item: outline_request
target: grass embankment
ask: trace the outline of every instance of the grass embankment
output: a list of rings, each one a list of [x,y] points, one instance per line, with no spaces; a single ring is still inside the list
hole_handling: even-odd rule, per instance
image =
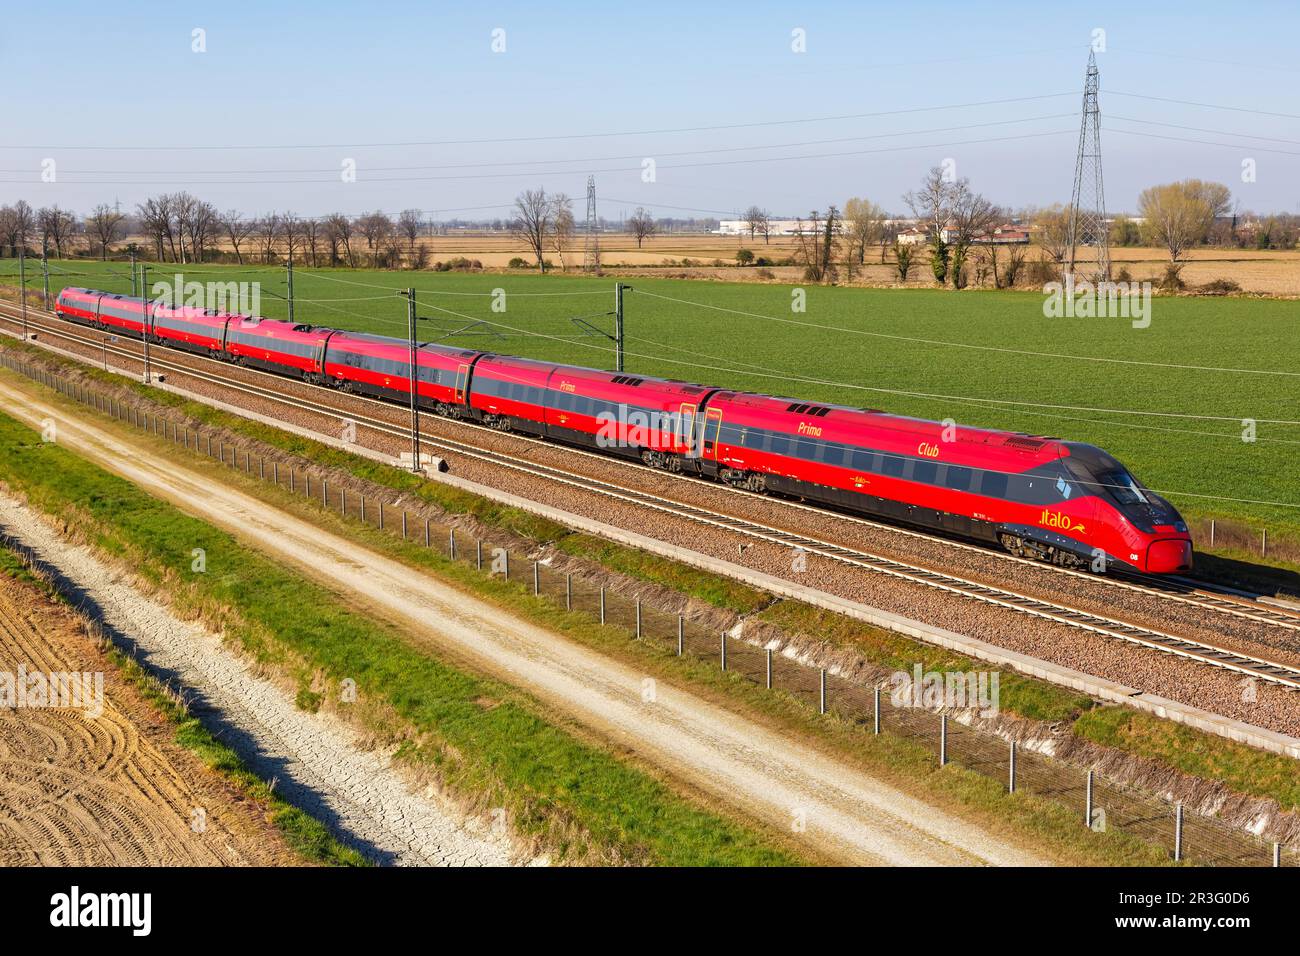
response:
[[[674,681],[686,680],[699,693],[822,747],[929,802],[959,813],[1013,842],[1026,842],[1064,862],[1112,865],[1161,863],[1166,859],[1163,851],[1115,831],[1099,836],[1075,827],[1075,810],[1022,792],[1008,798],[1001,782],[954,764],[937,768],[932,752],[915,741],[886,734],[874,738],[859,724],[836,717],[821,717],[807,702],[787,693],[771,693],[733,673],[721,673],[713,663],[677,657],[660,645],[632,640],[623,628],[601,626],[585,613],[569,613],[548,600],[535,598],[525,584],[482,575],[470,565],[445,559],[439,551],[403,541],[398,536],[345,519],[307,499],[251,477],[105,418],[109,426],[190,468],[203,471],[318,524],[323,530],[350,538],[371,549],[433,573],[520,616],[640,667],[648,674]],[[1052,685],[1008,675],[1011,693],[1004,695],[1030,717],[1061,720],[1092,703]],[[890,639],[893,656],[879,658],[885,662],[923,662],[925,667],[971,668],[976,663],[902,638],[869,629]],[[675,565],[670,574],[656,567],[649,576],[659,583],[678,574],[688,577],[695,572]],[[310,707],[317,695],[308,689],[311,675],[302,669],[300,699]],[[872,660],[871,640],[854,640],[853,648]],[[378,466],[404,484],[412,478],[408,473]],[[351,462],[368,471],[374,464],[348,455]],[[771,598],[756,591],[755,607],[766,605]],[[803,622],[815,622],[818,612],[807,607]],[[715,594],[719,606],[731,600],[724,594]],[[857,626],[848,620],[830,615],[839,624]],[[625,568],[635,571],[640,565],[633,559]],[[308,441],[272,432],[293,442]],[[774,610],[799,606],[776,604]]]
[[[250,769],[236,752],[215,738],[177,695],[141,666],[137,660],[107,640],[103,644],[103,651],[121,679],[152,705],[173,728],[173,737],[178,744],[196,755],[206,767],[234,785],[243,795],[264,808],[267,820],[280,831],[289,847],[310,863],[337,866],[370,866],[362,854],[340,842],[322,822],[277,795],[271,786]],[[51,583],[32,571],[18,554],[0,545],[0,574],[38,589],[49,599],[72,607]]]
[[[1130,319],[1047,319],[1042,293],[805,286],[806,311],[792,312],[792,285],[638,278],[624,298],[628,370],[816,401],[882,408],[900,414],[1065,437],[1102,446],[1126,463],[1147,485],[1167,493],[1188,518],[1235,519],[1255,537],[1267,526],[1278,558],[1300,563],[1300,501],[1295,495],[1293,457],[1300,337],[1294,334],[1295,302],[1233,297],[1154,297],[1149,326],[1135,329]],[[609,343],[578,333],[570,317],[604,311],[613,305],[613,278],[297,269],[294,273],[297,321],[403,337],[406,333],[405,305],[383,292],[413,285],[431,317],[425,329],[431,338],[481,321],[473,335],[452,339],[467,346],[583,365],[610,366]],[[280,293],[261,295],[261,310],[271,317],[284,318],[283,268],[204,265],[199,272],[172,265],[154,268],[158,279],[259,282]],[[77,260],[51,263],[51,290],[85,284],[117,293],[131,291],[122,264]],[[0,260],[0,281],[14,282],[18,263]],[[40,270],[28,270],[29,288],[40,289]],[[1250,441],[1242,441],[1247,418],[1258,423]],[[500,313],[496,289],[505,290],[507,310]]]
[[[517,831],[538,838],[561,858],[664,864],[788,864],[799,860],[776,839],[695,805],[659,780],[545,720],[532,700],[506,685],[461,671],[409,645],[397,631],[347,606],[330,591],[244,547],[230,535],[159,500],[144,496],[131,484],[40,438],[15,420],[0,415],[0,478],[39,510],[59,516],[99,550],[129,565],[149,584],[168,595],[179,612],[222,629],[256,660],[300,677],[323,675],[333,688],[346,677],[356,681],[360,701],[380,701],[409,732],[402,742],[399,757],[435,772],[450,790],[481,806],[503,806]],[[226,758],[204,741],[202,728],[188,723],[182,727],[189,743],[217,762]],[[206,553],[206,573],[190,572],[196,547]]]
[[[568,529],[548,519],[436,482],[422,480],[405,471],[334,447],[127,380],[121,376],[70,363],[33,349],[45,361],[56,361],[120,389],[124,384],[151,400],[167,404],[195,420],[236,433],[312,462],[417,498],[453,514],[469,514],[485,525],[540,543],[551,543],[569,555],[595,561],[608,569],[697,598],[723,610],[744,614],[760,612],[757,618],[789,632],[855,651],[870,663],[884,668],[909,670],[919,662],[926,671],[981,670],[979,662],[855,620],[786,600],[769,605],[772,596],[730,579]],[[1238,744],[1221,737],[1114,705],[1101,706],[1085,695],[1042,681],[1006,672],[1000,685],[1002,710],[1007,714],[1051,723],[1082,738],[1140,756],[1204,779],[1219,780],[1241,793],[1277,800],[1284,809],[1300,809],[1295,761]],[[333,531],[350,535],[366,534],[370,546],[387,549],[400,545],[391,535],[375,534],[312,508],[313,520],[330,520]],[[462,585],[479,591],[495,583],[448,561],[439,571],[455,577]],[[421,548],[396,547],[394,554],[411,564],[437,562],[436,555]],[[271,490],[254,481],[248,489],[263,496]],[[284,495],[282,505],[301,508],[301,500]]]

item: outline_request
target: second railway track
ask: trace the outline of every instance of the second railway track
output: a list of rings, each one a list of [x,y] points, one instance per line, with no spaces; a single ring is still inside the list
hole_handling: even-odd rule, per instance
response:
[[[813,555],[973,601],[988,604],[1251,677],[1290,689],[1300,691],[1300,667],[1120,620],[1020,592],[828,541],[823,539],[539,463],[524,460],[452,437],[423,435],[420,442],[429,449],[467,457],[593,493]],[[177,362],[171,350],[156,349],[150,362],[161,370],[190,377],[263,400],[345,421],[390,437],[407,438],[410,430],[393,422],[333,407],[324,401],[287,395],[282,390],[242,381]],[[1178,589],[1182,584],[1153,584],[1104,578],[1092,578],[1107,585],[1130,588],[1264,624],[1300,631],[1300,617],[1278,610],[1259,608],[1225,595]],[[32,330],[137,363],[143,361],[139,352],[97,340],[81,327],[29,310],[28,325]],[[182,352],[185,358],[228,372],[226,363]],[[255,377],[277,383],[288,381],[274,374],[241,368]],[[17,324],[16,306],[0,305],[0,317]],[[377,400],[360,399],[385,409],[395,407]],[[317,385],[324,399],[338,393]],[[958,547],[975,548],[958,542],[944,542]],[[873,525],[868,519],[850,519]],[[793,507],[809,507],[788,501]]]

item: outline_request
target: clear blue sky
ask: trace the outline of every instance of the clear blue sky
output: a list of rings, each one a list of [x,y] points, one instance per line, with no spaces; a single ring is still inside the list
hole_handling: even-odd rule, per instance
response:
[[[71,3],[10,5],[0,26],[7,99],[0,152],[0,202],[57,203],[82,211],[115,198],[130,208],[147,194],[186,188],[221,207],[256,213],[278,208],[303,215],[380,208],[464,209],[467,218],[503,213],[519,189],[543,185],[583,197],[587,170],[596,171],[602,214],[615,217],[634,201],[663,216],[695,209],[725,213],[756,202],[780,214],[800,214],[860,194],[901,212],[900,196],[929,167],[950,157],[980,191],[1008,207],[1069,200],[1083,74],[1093,29],[1105,29],[1107,50],[1100,57],[1107,208],[1129,210],[1146,184],[1193,176],[1224,181],[1246,209],[1300,212],[1300,65],[1295,54],[1300,8],[1288,3],[820,3],[525,3],[339,2]],[[1032,96],[1041,100],[794,124],[776,122]],[[69,148],[69,147],[329,144],[311,149],[191,150]],[[750,123],[751,128],[575,138],[580,135]],[[1218,110],[1119,96],[1118,91],[1259,111]],[[426,146],[351,145],[487,139],[513,142]],[[357,161],[357,182],[343,183],[337,172],[348,157]],[[657,160],[656,182],[641,182],[641,158]],[[56,161],[56,183],[39,181],[45,158]],[[806,30],[806,53],[790,49],[795,28]],[[191,52],[195,28],[206,31],[206,53]],[[1256,182],[1242,183],[1241,163],[1256,161]],[[492,30],[505,30],[505,53],[492,52]],[[807,159],[754,163],[772,155]]]

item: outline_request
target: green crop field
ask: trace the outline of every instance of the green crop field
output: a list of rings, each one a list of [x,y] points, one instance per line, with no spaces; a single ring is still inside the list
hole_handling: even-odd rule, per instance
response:
[[[1109,450],[1191,516],[1235,517],[1284,532],[1300,529],[1296,454],[1300,441],[1300,304],[1290,301],[1231,298],[1155,297],[1148,328],[1134,328],[1128,319],[1046,318],[1041,294],[937,290],[883,290],[808,286],[805,311],[794,310],[797,286],[637,278],[625,295],[626,369],[633,371],[816,400],[1093,442]],[[571,321],[576,317],[612,330],[613,279],[547,275],[421,273],[298,269],[295,273],[296,318],[301,322],[406,336],[406,303],[395,291],[409,284],[418,290],[421,338],[534,357],[612,368],[611,342]],[[150,284],[183,272],[188,280],[260,282],[263,314],[284,317],[285,271],[277,267],[150,267]],[[82,284],[126,293],[130,288],[125,264],[62,260],[51,268],[51,289]],[[40,288],[40,262],[28,261],[28,285]],[[0,272],[13,285],[18,263],[5,259]],[[1243,441],[1243,419],[1256,421],[1254,441]]]

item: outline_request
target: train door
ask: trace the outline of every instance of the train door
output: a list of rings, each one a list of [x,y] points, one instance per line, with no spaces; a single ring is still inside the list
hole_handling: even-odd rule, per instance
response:
[[[470,365],[461,363],[458,367],[454,392],[454,399],[457,404],[464,404],[466,400],[466,387]]]
[[[702,435],[703,442],[701,455],[704,459],[717,460],[717,445],[720,433],[720,428],[722,417],[721,409],[707,408]]]
[[[688,457],[693,457],[695,453],[694,434],[695,422],[697,411],[697,405],[690,403],[681,403],[679,411],[679,419],[677,433],[683,447],[684,454]]]

